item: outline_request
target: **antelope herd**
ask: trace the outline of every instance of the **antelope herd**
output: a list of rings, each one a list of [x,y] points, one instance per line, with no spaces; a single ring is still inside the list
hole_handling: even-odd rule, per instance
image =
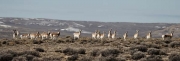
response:
[[[40,32],[31,33],[23,34],[19,35],[19,31],[15,30],[13,30],[13,38],[16,39],[20,37],[22,39],[26,38],[35,39],[39,38],[44,39],[48,39],[48,38],[52,39],[56,39],[60,36],[60,32],[53,32],[47,31],[49,32],[44,32],[40,33]],[[99,30],[95,30],[94,34],[93,32],[92,35],[92,39],[101,39],[101,40],[105,38],[105,33],[103,30],[102,34]],[[116,30],[112,33],[112,29],[111,28],[108,32],[107,37],[109,39],[115,39],[117,37]],[[174,31],[172,31],[171,34],[166,34],[162,35],[162,40],[164,40],[168,38],[171,39],[173,36]],[[82,30],[77,31],[79,32],[74,32],[73,34],[75,40],[76,38],[79,39],[81,35]],[[148,39],[152,38],[152,33],[151,35],[152,31],[149,31],[146,36],[146,39]],[[136,30],[136,33],[134,35],[134,39],[137,39],[139,35],[139,30]],[[123,36],[123,39],[126,40],[128,36],[128,31],[126,31]]]

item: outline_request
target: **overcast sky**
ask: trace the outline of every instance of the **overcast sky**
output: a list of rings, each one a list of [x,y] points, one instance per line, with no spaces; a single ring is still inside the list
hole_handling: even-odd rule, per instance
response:
[[[180,0],[0,0],[0,17],[14,17],[33,18],[41,18],[60,19],[67,20],[94,21],[113,22],[135,22],[160,23],[160,22],[167,23],[180,23]]]

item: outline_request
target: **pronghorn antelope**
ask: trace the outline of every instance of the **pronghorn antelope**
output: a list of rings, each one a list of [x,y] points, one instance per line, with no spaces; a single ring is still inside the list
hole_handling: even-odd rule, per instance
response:
[[[116,31],[114,31],[114,32],[111,36],[111,38],[115,39],[116,37]]]
[[[104,38],[105,34],[104,30],[102,34],[100,34],[100,39],[102,40]]]
[[[22,39],[25,38],[29,38],[30,36],[29,32],[28,34],[24,34],[20,35],[21,40]]]
[[[52,39],[56,39],[60,36],[60,32],[52,32],[54,33],[50,33],[50,38]]]
[[[97,30],[93,33],[92,34],[92,38],[95,39],[97,38],[97,34],[98,30]]]
[[[30,35],[30,39],[35,39],[39,37],[40,37],[40,33],[38,32],[36,33],[31,33]]]
[[[41,33],[41,35],[42,39],[47,38],[45,39],[49,38],[50,34],[50,31],[46,32],[48,33],[45,32]]]
[[[13,38],[17,38],[19,34],[19,31],[15,30],[13,30]]]
[[[174,31],[173,30],[169,36],[169,34],[167,35],[168,34],[162,35],[162,39],[165,40],[165,38],[170,38],[170,40],[173,36]]]
[[[78,30],[80,31],[78,32],[73,33],[74,37],[74,39],[78,38],[79,40],[81,33],[82,30]]]
[[[123,36],[123,37],[125,41],[128,36],[128,31],[126,31],[126,32]]]
[[[151,31],[146,35],[146,39],[150,39],[152,37],[151,32],[153,31]]]
[[[134,35],[134,39],[137,39],[139,35],[139,30],[136,30],[136,33]]]
[[[97,37],[96,35],[97,39],[100,39],[101,33],[100,31],[97,31]]]
[[[112,36],[112,32],[111,34],[112,29],[110,29],[108,35],[109,40]]]

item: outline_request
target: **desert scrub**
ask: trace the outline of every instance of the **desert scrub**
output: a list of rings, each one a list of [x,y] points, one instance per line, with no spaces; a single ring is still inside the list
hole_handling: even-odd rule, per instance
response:
[[[116,57],[120,54],[118,53],[122,53],[122,52],[116,49],[106,49],[101,51],[102,56],[106,57],[109,56],[114,56]]]
[[[94,49],[90,51],[90,56],[93,56],[94,57],[99,55],[100,53],[99,54],[99,49]]]
[[[71,48],[67,48],[63,50],[63,53],[66,55],[71,55],[78,54],[78,51],[75,49]]]
[[[12,60],[14,56],[10,53],[4,53],[0,55],[0,61],[11,61]]]
[[[59,49],[55,50],[55,52],[63,53],[63,51]]]
[[[170,43],[169,46],[170,47],[175,48],[176,47],[180,47],[180,42],[178,41],[174,41]]]
[[[88,56],[84,56],[80,58],[79,61],[93,61],[93,57]]]
[[[118,61],[115,57],[111,56],[107,56],[109,57],[100,57],[99,56],[98,61]]]
[[[159,49],[153,48],[149,48],[147,52],[148,54],[153,55],[165,55],[167,54]]]
[[[145,58],[143,58],[139,61],[163,61],[161,56],[159,55],[151,55]]]
[[[40,44],[44,42],[41,40],[33,40],[33,44]]]
[[[0,55],[1,53],[0,57],[0,61],[10,61],[15,60],[13,61],[18,60],[26,60],[30,61],[35,57],[40,57],[40,54],[38,52],[34,51],[26,51],[20,52],[16,52],[9,50],[10,51],[1,52]],[[15,58],[14,59],[14,57],[15,57]]]
[[[176,52],[172,53],[171,53],[169,57],[169,61],[180,61],[180,54],[178,53],[174,53]]]
[[[155,48],[160,49],[162,47],[156,44],[151,43],[153,42],[141,42],[140,45],[144,45],[148,47],[149,48]]]
[[[45,57],[41,58],[34,58],[33,61],[61,61],[63,59],[60,57]]]
[[[147,51],[147,47],[144,45],[135,45],[137,46],[133,46],[129,49],[132,50],[138,49],[136,50],[140,51],[145,52]]]
[[[34,47],[35,51],[41,52],[45,52],[46,51],[42,48],[35,48]]]
[[[73,55],[67,58],[67,61],[74,61],[78,59],[78,54],[74,54],[76,55]]]
[[[27,61],[27,58],[22,56],[17,56],[19,57],[15,57],[11,60],[14,61]]]
[[[80,48],[80,50],[79,48],[77,52],[80,54],[86,54],[86,49],[82,48]]]
[[[135,52],[132,56],[132,59],[137,60],[138,60],[145,57],[145,54],[143,52],[137,51],[139,52]]]
[[[58,43],[62,43],[66,42],[62,39],[54,40]]]

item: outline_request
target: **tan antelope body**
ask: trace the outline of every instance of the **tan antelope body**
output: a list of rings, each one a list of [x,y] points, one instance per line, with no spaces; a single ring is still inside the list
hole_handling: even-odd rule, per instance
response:
[[[112,39],[115,39],[116,37],[116,31],[114,31],[114,32],[111,36]]]
[[[29,34],[24,34],[20,35],[20,37],[21,39],[30,38],[30,34],[28,33]]]
[[[126,31],[126,32],[123,36],[124,40],[126,40],[128,36],[128,31]]]
[[[100,39],[101,33],[99,30],[97,33],[97,39]]]
[[[80,31],[78,32],[73,33],[74,37],[74,39],[78,38],[79,40],[81,33],[82,30],[78,30]]]
[[[139,30],[136,30],[136,33],[134,35],[134,39],[137,39],[139,35]]]
[[[16,38],[18,38],[19,32],[20,31],[14,30],[13,31],[13,36],[14,40]]]
[[[56,39],[60,36],[60,32],[52,32],[54,33],[50,33],[51,40],[52,39]]]
[[[41,37],[42,39],[46,38],[46,39],[50,37],[50,31],[46,32],[48,33],[45,32],[41,33]]]
[[[151,32],[153,31],[151,31],[146,35],[146,39],[150,39],[152,37]]]
[[[108,39],[112,38],[112,32],[111,34],[112,30],[113,29],[110,29],[108,35]]]
[[[38,32],[36,33],[31,33],[30,36],[31,39],[36,39],[40,37],[40,33]]]
[[[162,39],[165,40],[165,38],[170,38],[170,40],[173,36],[174,31],[172,31],[170,35],[162,35]]]
[[[105,34],[104,30],[103,32],[100,36],[101,41],[103,38],[104,38]]]
[[[93,33],[92,34],[92,38],[95,39],[97,38],[97,34],[98,30],[97,30]]]

